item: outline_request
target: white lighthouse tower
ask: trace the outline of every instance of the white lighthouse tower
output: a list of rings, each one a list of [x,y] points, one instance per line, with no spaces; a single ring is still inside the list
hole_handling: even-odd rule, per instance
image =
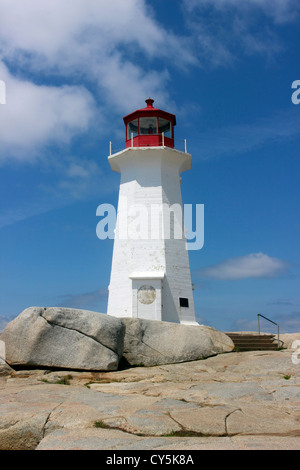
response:
[[[119,192],[118,210],[113,253],[107,313],[112,316],[138,318],[196,325],[193,296],[188,253],[183,226],[183,212],[181,192],[181,173],[192,168],[191,155],[185,152],[174,149],[174,127],[176,123],[176,116],[153,107],[154,99],[146,99],[147,107],[137,110],[123,118],[126,129],[126,148],[118,153],[111,154],[108,159],[113,171],[121,173],[121,180]]]

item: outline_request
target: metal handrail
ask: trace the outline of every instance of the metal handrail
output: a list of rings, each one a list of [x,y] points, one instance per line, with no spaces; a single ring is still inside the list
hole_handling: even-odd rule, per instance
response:
[[[116,152],[118,152],[125,149],[124,144],[124,139],[120,139],[116,141],[110,141],[109,144],[109,156],[110,156]],[[185,153],[189,153],[187,151],[187,140],[185,139],[173,139],[174,141],[174,149],[179,150]],[[160,146],[164,147],[165,143],[165,133],[160,133],[162,134],[152,134],[154,135],[158,135],[162,137],[162,145]],[[131,147],[133,147],[133,133],[130,138],[131,142]]]
[[[257,315],[258,319],[258,332],[260,336],[260,322],[259,317],[261,317],[272,323],[277,326],[277,335],[278,347],[280,347],[279,332],[279,324],[273,321],[261,314],[259,314]]]

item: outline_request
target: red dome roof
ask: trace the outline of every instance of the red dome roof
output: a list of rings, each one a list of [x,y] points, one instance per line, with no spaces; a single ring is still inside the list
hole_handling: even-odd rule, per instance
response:
[[[153,107],[154,100],[150,98],[144,101],[148,105],[144,108],[136,110],[123,118],[126,129],[125,133],[126,147],[156,147],[158,146],[174,148],[174,127],[176,124],[176,116],[172,114]]]
[[[136,117],[155,116],[160,117],[171,121],[174,127],[175,124],[176,126],[176,117],[175,115],[159,109],[154,107],[153,106],[154,100],[149,97],[145,102],[147,103],[147,107],[139,109],[125,116],[123,119],[125,123],[126,124],[134,119],[138,118]]]

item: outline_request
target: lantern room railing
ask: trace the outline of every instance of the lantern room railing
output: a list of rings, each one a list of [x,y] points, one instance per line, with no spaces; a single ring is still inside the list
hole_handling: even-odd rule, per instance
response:
[[[109,144],[109,154],[110,156],[123,150],[126,148],[138,148],[138,146],[134,144],[134,138],[135,138],[132,133],[131,139],[124,143],[124,139],[122,139],[114,141],[110,141]],[[174,143],[171,148],[187,153],[187,143],[186,139],[171,139]],[[166,145],[165,146],[167,137],[164,136],[164,133],[160,134],[153,134],[156,136],[160,137],[159,141],[160,145],[157,146],[159,147],[168,147],[170,146]]]

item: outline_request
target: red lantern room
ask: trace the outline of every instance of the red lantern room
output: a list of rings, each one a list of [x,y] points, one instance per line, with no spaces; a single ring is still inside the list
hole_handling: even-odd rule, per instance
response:
[[[126,147],[137,147],[160,146],[165,146],[174,148],[174,127],[176,124],[176,116],[169,113],[153,107],[154,100],[150,98],[144,101],[147,103],[147,107],[137,110],[123,118],[126,128]]]

